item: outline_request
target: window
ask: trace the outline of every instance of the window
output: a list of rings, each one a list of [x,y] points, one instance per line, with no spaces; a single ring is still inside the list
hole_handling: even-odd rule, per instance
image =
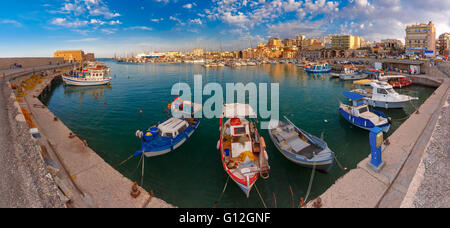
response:
[[[377,89],[377,92],[380,94],[387,94],[387,91],[384,89]]]
[[[364,108],[359,109],[359,113],[361,114],[367,112],[368,110],[368,108],[366,107],[362,107]]]
[[[234,131],[234,135],[236,135],[245,134],[246,132],[246,131],[245,127],[241,127],[239,128],[235,128]]]

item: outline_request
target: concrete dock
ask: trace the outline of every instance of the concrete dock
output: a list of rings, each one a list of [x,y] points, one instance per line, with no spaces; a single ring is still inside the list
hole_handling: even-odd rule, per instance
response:
[[[107,163],[91,149],[88,146],[85,141],[78,137],[71,137],[72,132],[37,98],[50,84],[54,78],[58,77],[62,73],[57,73],[45,77],[42,83],[38,85],[31,91],[27,91],[27,95],[23,98],[24,102],[22,103],[15,102],[17,106],[24,108],[30,112],[32,120],[39,130],[41,137],[37,139],[29,138],[39,150],[42,163],[46,164],[46,176],[50,178],[51,186],[58,186],[58,191],[56,191],[62,202],[54,206],[60,208],[63,202],[67,207],[98,208],[167,208],[173,206],[153,196],[138,186],[140,194],[136,199],[130,195],[133,182],[122,175]],[[16,99],[9,86],[10,99]],[[54,207],[50,205],[40,205],[43,207]],[[24,122],[23,118],[18,118],[20,122]],[[6,79],[11,78],[6,75]]]
[[[314,205],[329,208],[372,208],[376,207],[385,208],[396,208],[407,205],[413,207],[412,203],[406,204],[407,194],[410,202],[414,202],[414,198],[415,194],[410,193],[410,184],[416,176],[419,165],[423,160],[424,152],[428,150],[430,139],[439,118],[448,118],[448,99],[450,91],[449,88],[450,83],[449,79],[440,77],[436,78],[428,76],[417,76],[414,81],[420,84],[433,86],[434,82],[440,84],[439,88],[427,99],[425,103],[388,138],[385,142],[382,154],[382,158],[386,165],[377,173],[367,166],[370,160],[370,156],[359,163],[356,169],[352,170],[342,177],[323,194],[314,200],[308,203],[308,207],[314,207]],[[447,141],[447,146],[443,148],[439,148],[440,152],[448,155],[449,151],[448,144],[448,137],[440,135]],[[449,169],[444,168],[438,172],[444,172]],[[443,187],[448,192],[449,185]],[[449,194],[443,199],[449,200]],[[448,125],[443,127],[448,129]]]

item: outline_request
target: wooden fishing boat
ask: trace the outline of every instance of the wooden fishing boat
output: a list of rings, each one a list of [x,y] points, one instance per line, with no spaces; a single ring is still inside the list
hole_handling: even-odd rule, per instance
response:
[[[381,81],[386,81],[394,88],[401,88],[409,86],[413,84],[413,79],[402,75],[396,75],[394,76],[382,76],[378,79]]]
[[[229,176],[243,191],[248,198],[252,188],[260,176],[266,180],[269,176],[269,171],[268,156],[264,139],[259,134],[256,125],[253,121],[246,119],[246,117],[252,118],[256,118],[256,114],[249,104],[226,104],[223,108],[223,113],[220,119],[220,138],[218,142],[218,149],[219,149],[224,170]]]
[[[304,167],[316,169],[323,172],[328,172],[332,167],[334,160],[334,153],[328,148],[327,144],[324,140],[314,136],[301,129],[296,126],[286,117],[284,117],[287,122],[281,121],[271,121],[269,128],[269,134],[271,139],[282,155],[292,162]]]
[[[309,73],[326,73],[331,72],[332,68],[327,64],[329,63],[317,63],[319,64],[314,64],[307,67],[305,67],[305,71]]]
[[[172,110],[172,115],[176,117],[171,117],[164,122],[151,127],[144,132],[140,131],[136,131],[136,136],[141,139],[142,142],[141,147],[135,155],[136,156],[143,153],[147,157],[152,157],[166,154],[175,150],[185,143],[193,134],[200,124],[200,119],[195,117],[195,113],[201,109],[201,105],[189,102],[190,101],[183,101],[179,98],[176,98],[174,102],[168,105]]]

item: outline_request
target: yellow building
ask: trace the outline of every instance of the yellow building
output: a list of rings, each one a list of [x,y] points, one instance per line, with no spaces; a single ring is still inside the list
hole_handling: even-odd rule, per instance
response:
[[[194,48],[193,51],[193,55],[196,56],[203,56],[205,53],[203,49],[198,48]]]
[[[405,51],[407,55],[424,55],[426,51],[433,51],[433,56],[437,55],[436,54],[436,30],[434,25],[431,21],[427,24],[418,24],[407,26],[406,31],[405,47]]]
[[[301,49],[304,50],[308,50],[316,41],[317,40],[311,38],[309,39],[305,39],[301,41]]]
[[[308,46],[307,50],[321,50],[325,48],[325,46],[322,42],[316,41],[315,41],[310,45]]]
[[[84,60],[84,56],[85,56],[84,52],[81,50],[59,50],[54,53],[54,57],[57,58],[64,58],[65,61],[80,62]]]
[[[281,40],[277,38],[270,38],[268,43],[270,46],[277,47],[283,47],[283,43],[282,40]]]
[[[332,49],[340,50],[357,49],[361,47],[361,39],[359,36],[345,35],[336,35],[332,37],[331,43]]]

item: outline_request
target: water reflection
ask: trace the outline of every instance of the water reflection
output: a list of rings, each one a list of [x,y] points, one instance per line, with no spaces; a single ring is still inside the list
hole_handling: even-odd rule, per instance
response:
[[[95,99],[103,100],[106,91],[110,91],[113,87],[105,85],[103,86],[87,86],[83,87],[77,86],[65,86],[64,89],[64,95],[67,97],[71,98],[77,96],[78,96],[80,103],[82,103],[84,98],[85,100],[87,97],[91,97]]]

